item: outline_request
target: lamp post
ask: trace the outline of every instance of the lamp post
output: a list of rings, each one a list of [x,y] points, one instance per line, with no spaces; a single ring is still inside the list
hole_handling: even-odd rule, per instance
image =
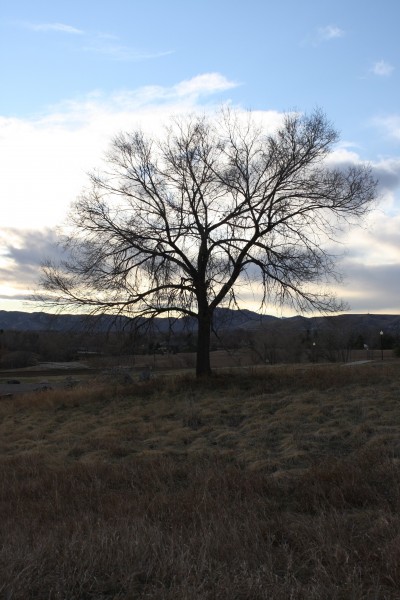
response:
[[[383,362],[383,332],[381,329],[380,334],[380,341],[381,355],[381,359]]]
[[[312,359],[314,363],[317,362],[316,357],[316,344],[315,340],[312,344],[312,351],[313,349],[312,355]]]

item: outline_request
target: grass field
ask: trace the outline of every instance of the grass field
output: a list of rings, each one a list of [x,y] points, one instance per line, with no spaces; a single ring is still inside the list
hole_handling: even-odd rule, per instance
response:
[[[382,600],[400,598],[400,362],[379,362],[356,366],[269,367],[220,373],[208,381],[196,382],[191,375],[170,375],[127,385],[93,380],[69,390],[62,389],[18,396],[0,402],[0,597],[8,600],[43,599],[83,600],[96,599],[182,599],[277,600],[300,599]]]

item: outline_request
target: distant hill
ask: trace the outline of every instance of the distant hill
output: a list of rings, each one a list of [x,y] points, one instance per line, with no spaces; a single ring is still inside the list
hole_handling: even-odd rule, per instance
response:
[[[119,330],[128,327],[131,320],[126,317],[115,317],[108,315],[91,316],[67,314],[53,314],[42,312],[5,311],[0,309],[0,329],[19,331],[82,331],[86,329],[93,329],[98,331]],[[262,315],[249,310],[234,310],[223,308],[216,308],[214,322],[215,327],[219,329],[249,329],[256,328],[263,323],[280,320],[275,317],[267,315]],[[196,326],[196,320],[187,317],[179,318],[156,318],[152,320],[152,327],[161,332],[171,330],[177,333],[186,330],[193,330]],[[141,319],[141,323],[145,323],[146,319]]]
[[[215,313],[214,320],[214,325],[217,330],[237,330],[256,331],[260,328],[271,327],[278,329],[282,327],[298,330],[324,330],[332,327],[356,331],[382,331],[396,335],[400,335],[400,315],[362,314],[345,314],[334,316],[309,317],[299,316],[281,319],[268,315],[262,315],[249,310],[233,310],[225,308],[218,308]],[[123,317],[114,318],[108,315],[90,316],[67,314],[56,315],[43,312],[2,311],[0,313],[0,329],[4,330],[25,331],[83,331],[87,329],[102,331],[112,330],[116,331],[129,327],[130,319]],[[196,329],[196,321],[187,317],[173,319],[167,318],[154,318],[151,326],[161,333],[170,330],[175,333]]]

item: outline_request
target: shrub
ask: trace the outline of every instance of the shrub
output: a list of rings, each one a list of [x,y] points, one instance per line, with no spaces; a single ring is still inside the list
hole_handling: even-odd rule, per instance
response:
[[[22,368],[32,366],[38,364],[38,356],[32,352],[24,351],[13,351],[15,352],[10,352],[4,355],[0,361],[0,367],[4,369],[11,368]]]

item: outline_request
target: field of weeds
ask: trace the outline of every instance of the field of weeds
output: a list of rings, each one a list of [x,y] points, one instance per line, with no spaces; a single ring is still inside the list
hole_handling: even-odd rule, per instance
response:
[[[0,402],[0,597],[9,600],[42,599],[84,600],[95,599],[279,600],[298,599],[379,600],[400,599],[400,362],[382,362],[356,366],[280,367],[220,373],[208,381],[197,382],[190,376],[156,378],[148,382],[123,385],[93,381],[76,388],[21,395]]]

